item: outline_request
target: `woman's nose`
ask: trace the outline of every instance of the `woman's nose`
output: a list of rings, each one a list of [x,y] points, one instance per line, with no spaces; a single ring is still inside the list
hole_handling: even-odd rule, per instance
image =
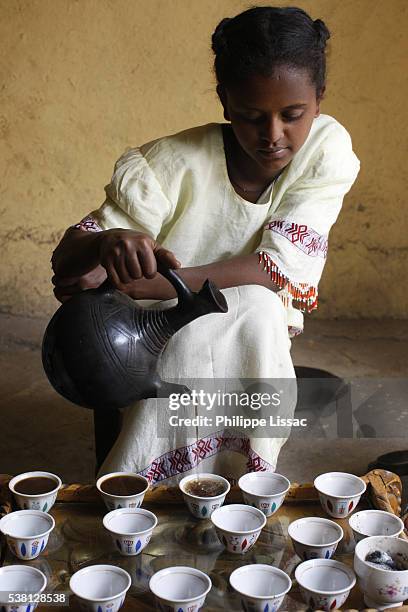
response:
[[[276,145],[281,140],[283,136],[284,130],[283,122],[278,118],[270,118],[265,121],[264,128],[261,134],[262,141],[270,145]]]

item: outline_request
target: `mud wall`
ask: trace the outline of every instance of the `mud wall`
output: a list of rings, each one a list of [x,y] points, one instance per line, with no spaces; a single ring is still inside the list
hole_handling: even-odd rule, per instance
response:
[[[57,307],[51,292],[49,262],[52,250],[66,227],[100,204],[114,163],[125,148],[194,125],[223,120],[215,92],[211,68],[210,35],[218,21],[248,7],[248,2],[223,0],[0,0],[0,41],[0,157],[1,161],[0,212],[0,310],[37,316],[51,313]],[[326,21],[332,32],[327,95],[321,111],[333,115],[348,128],[363,166],[358,180],[345,201],[344,210],[331,235],[328,261],[321,285],[321,307],[315,317],[405,317],[407,313],[406,285],[407,265],[406,181],[407,125],[405,104],[408,94],[406,63],[408,3],[404,0],[299,0],[280,4],[296,4]]]

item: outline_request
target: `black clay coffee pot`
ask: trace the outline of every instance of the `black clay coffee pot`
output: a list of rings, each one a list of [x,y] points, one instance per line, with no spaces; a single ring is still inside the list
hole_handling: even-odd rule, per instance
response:
[[[109,410],[125,407],[140,399],[167,397],[171,393],[181,393],[186,391],[186,387],[161,380],[157,372],[157,362],[168,340],[182,327],[199,317],[211,313],[228,311],[228,307],[224,296],[212,282],[207,279],[199,292],[192,292],[174,270],[158,266],[159,272],[169,280],[177,291],[178,304],[166,310],[140,307],[133,299],[116,289],[107,280],[98,289],[90,289],[77,294],[60,306],[48,325],[43,339],[42,356],[44,369],[50,382],[57,392],[75,404],[90,408]]]

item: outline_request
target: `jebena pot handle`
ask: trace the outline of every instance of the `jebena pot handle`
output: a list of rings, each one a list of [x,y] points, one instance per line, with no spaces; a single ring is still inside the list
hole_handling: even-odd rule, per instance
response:
[[[190,301],[194,298],[194,294],[177,273],[175,269],[170,268],[158,260],[157,261],[157,271],[169,281],[176,290],[179,302],[185,303]],[[99,287],[98,289],[101,293],[117,291],[117,289],[108,277]]]
[[[189,288],[183,280],[177,273],[175,269],[170,268],[164,264],[159,260],[157,260],[157,271],[169,281],[173,286],[176,290],[179,302],[183,302],[185,303],[192,300],[194,296],[194,294]]]

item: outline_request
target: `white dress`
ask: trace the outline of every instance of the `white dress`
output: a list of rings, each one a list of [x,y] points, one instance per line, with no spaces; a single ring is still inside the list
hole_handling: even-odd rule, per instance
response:
[[[290,354],[290,339],[304,328],[302,310],[310,311],[317,306],[317,287],[326,259],[328,234],[339,213],[344,196],[350,189],[358,173],[359,162],[352,150],[350,137],[345,129],[332,117],[320,115],[314,122],[306,142],[285,170],[255,203],[247,201],[235,192],[228,178],[221,124],[211,124],[191,129],[127,151],[118,161],[110,184],[105,188],[107,197],[100,209],[91,213],[77,226],[89,232],[118,227],[137,230],[149,234],[174,253],[185,268],[258,252],[260,263],[282,289],[278,294],[256,284],[223,289],[228,305],[228,313],[207,315],[192,322],[176,333],[167,344],[159,364],[159,372],[164,380],[192,379],[199,389],[204,380],[215,381],[222,391],[235,389],[243,379],[262,379],[291,382],[285,390],[284,415],[293,415],[296,399],[293,365]],[[221,427],[194,428],[194,436],[183,427],[171,427],[161,400],[139,401],[124,410],[122,431],[100,470],[101,474],[114,471],[134,471],[146,475],[152,483],[176,481],[191,471],[216,472],[234,481],[246,471],[274,470],[280,448],[287,438],[288,427],[273,437],[270,429],[238,432]],[[177,301],[170,300],[155,304],[156,308],[167,308]],[[196,407],[187,409],[187,415],[198,415]]]

